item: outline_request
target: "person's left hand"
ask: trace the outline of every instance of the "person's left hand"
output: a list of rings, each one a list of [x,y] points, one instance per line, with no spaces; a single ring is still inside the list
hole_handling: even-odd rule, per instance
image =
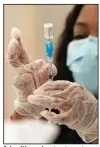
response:
[[[38,115],[40,116],[40,111],[44,111],[42,107],[38,107],[35,105],[30,105],[30,103],[28,103],[27,98],[30,94],[33,94],[33,91],[43,84],[48,81],[49,68],[49,64],[44,60],[42,59],[38,59],[34,61],[32,61],[30,57],[27,52],[27,51],[22,42],[22,37],[20,30],[16,28],[12,28],[11,33],[11,39],[8,46],[7,60],[12,66],[13,67],[18,69],[18,73],[17,74],[13,79],[13,86],[16,92],[17,96],[16,100],[14,100],[14,108],[15,110],[12,116],[11,115],[11,119],[16,117],[17,119],[17,113],[21,115],[30,116],[34,117]],[[57,73],[57,69],[53,63],[51,68],[53,78]]]
[[[59,114],[53,113],[55,112],[45,111],[41,112],[41,115],[49,121],[54,122],[52,123],[57,123],[61,125],[63,124],[74,130],[76,130],[80,137],[86,142],[90,142],[96,139],[97,137],[97,101],[95,97],[83,87],[76,83],[74,83],[67,81],[50,81],[43,85],[35,91],[34,90],[34,95],[32,95],[28,96],[28,100],[31,104],[35,104],[39,106],[44,106],[44,108],[54,109],[58,109],[60,113]]]

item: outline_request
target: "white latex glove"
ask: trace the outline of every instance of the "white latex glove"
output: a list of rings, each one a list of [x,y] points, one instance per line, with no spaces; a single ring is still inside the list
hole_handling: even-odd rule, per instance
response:
[[[45,109],[41,106],[42,107],[38,107],[35,105],[31,105],[31,104],[27,102],[27,98],[31,93],[32,95],[35,89],[36,89],[43,84],[48,80],[48,66],[44,60],[37,60],[35,61],[30,63],[21,68],[19,72],[19,75],[14,78],[13,83],[15,89],[18,97],[14,104],[15,110],[19,113],[23,115],[26,115],[27,113],[32,116],[37,117],[38,114],[40,117],[40,111],[44,110]],[[53,74],[55,75],[56,73],[56,69],[54,65],[52,67]]]
[[[51,81],[46,83],[36,90],[34,91],[34,95],[32,95],[28,96],[28,100],[31,104],[35,104],[38,106],[44,106],[44,108],[54,109],[58,109],[60,112],[60,114],[57,114],[53,112],[47,111],[45,111],[41,112],[41,115],[49,121],[54,122],[52,123],[57,123],[61,125],[63,124],[74,130],[76,130],[79,135],[83,140],[84,142],[88,143],[93,141],[98,138],[97,127],[97,101],[95,97],[83,87],[78,84],[67,81]]]
[[[33,91],[43,84],[48,80],[48,65],[43,59],[39,59],[35,61],[31,61],[27,53],[27,52],[22,43],[21,35],[20,31],[16,28],[13,28],[11,32],[11,38],[10,42],[8,46],[8,52],[7,59],[10,64],[14,67],[17,68],[19,67],[19,72],[17,76],[13,79],[13,83],[14,89],[15,89],[17,94],[17,98],[14,102],[14,107],[17,112],[22,115],[26,115],[31,116],[29,115],[36,117],[39,115],[40,117],[40,111],[45,109],[41,106],[42,107],[38,107],[35,105],[31,105],[33,104],[28,103],[27,99],[28,95],[33,94]],[[57,70],[55,66],[53,64],[52,67],[52,73],[54,77],[57,73]]]

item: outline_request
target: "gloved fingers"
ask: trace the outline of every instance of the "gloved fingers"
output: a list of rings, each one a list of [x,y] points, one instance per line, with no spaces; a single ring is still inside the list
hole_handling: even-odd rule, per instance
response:
[[[36,89],[46,82],[47,82],[48,78],[48,71],[47,73],[46,68],[42,68],[42,67],[44,63],[42,61],[41,59],[37,64],[38,69],[40,65],[40,70],[37,70],[37,69],[32,72],[32,74],[33,80],[35,84],[35,88],[34,91]]]
[[[41,70],[39,71],[44,70],[48,73],[48,71],[49,65],[44,61],[46,60],[40,59],[38,59],[30,63],[30,67],[34,70]],[[52,73],[54,77],[57,73],[57,69],[53,63],[52,66]]]
[[[75,130],[77,127],[80,127],[80,124],[79,123],[83,118],[85,114],[85,110],[83,101],[80,99],[81,100],[77,99],[74,103],[74,105],[72,102],[72,106],[70,110],[68,111],[66,117],[67,115],[66,120],[66,125],[69,125],[67,126]]]
[[[49,98],[47,97],[49,96],[42,97],[44,96],[41,96],[29,95],[27,99],[28,102],[32,104],[34,104],[38,106],[44,106],[44,108],[50,108],[50,107],[52,103],[51,99]]]
[[[69,111],[69,108],[70,110],[72,106],[71,102],[67,101],[63,101],[58,104],[58,108],[60,112],[65,112]]]
[[[18,101],[20,100],[18,99],[14,101],[14,108],[16,111],[17,112],[22,115],[29,116],[36,118],[40,118],[40,112],[44,110],[44,108],[40,106],[39,108],[38,106],[29,104],[27,101],[25,102]]]
[[[49,73],[48,64],[45,63],[43,66],[38,72],[39,77],[40,85],[42,85],[48,81],[49,77]],[[57,70],[55,66],[56,65],[52,65],[52,74],[53,78],[57,73]]]
[[[46,63],[44,59],[38,59],[36,60],[32,62],[31,61],[31,65],[30,63],[32,69],[35,70],[39,70],[43,68],[43,67]]]
[[[70,82],[68,81],[64,82],[66,81],[49,81],[47,82],[34,91],[34,94],[44,95],[46,95],[44,94],[48,92],[50,95],[54,95],[55,92],[56,94],[59,93],[65,89],[65,86],[68,86]]]
[[[67,81],[61,81],[57,80],[59,81],[49,81],[44,84],[40,87],[34,91],[34,94],[45,95],[46,94],[47,96],[47,93],[51,96],[60,98],[69,100],[70,99],[71,99],[70,95],[75,91],[77,91],[75,90],[81,87],[78,85],[78,84]],[[77,92],[76,93],[77,95]],[[79,95],[78,96],[79,98]]]
[[[46,110],[43,111],[42,112],[41,110],[40,115],[49,121],[53,122],[54,123],[56,122],[54,121],[53,121],[53,117],[54,117],[58,114],[53,113],[55,112],[50,112]]]
[[[17,68],[21,66],[21,64],[19,60],[20,59],[12,60],[14,61],[7,59],[10,61],[8,61],[13,67]]]
[[[45,67],[44,67],[37,72],[39,78],[39,82],[41,86],[42,85],[48,81],[48,69]],[[39,87],[38,85],[37,89]]]
[[[32,75],[35,86],[35,89],[34,90],[38,88],[40,86],[39,75],[38,77],[38,72],[33,72],[33,74]]]
[[[65,124],[66,125],[66,122],[67,122],[67,125],[70,124],[69,117],[67,117],[67,113],[65,112],[64,113],[57,114],[53,112],[43,111],[40,114],[46,119],[49,121],[53,122],[53,123],[58,123],[59,125],[62,125]],[[68,121],[68,122],[67,121]]]
[[[9,46],[8,44],[8,48],[7,61],[14,67],[20,67],[21,65],[21,63],[19,59],[20,47],[18,41],[14,38],[13,37],[10,41]]]
[[[65,115],[63,113],[59,114],[53,113],[55,112],[50,112],[45,110],[45,111],[40,112],[41,116],[48,120],[49,121],[55,123],[59,123],[57,124],[61,125],[65,124],[64,118],[66,117],[62,115]]]
[[[87,108],[85,107],[85,103],[89,103],[88,104],[92,102],[87,101],[87,102],[80,99],[77,99],[74,104],[74,106],[73,104],[69,111],[67,111],[65,118],[66,123],[65,124],[70,128],[74,130],[85,131],[86,127],[87,129],[89,125],[90,127],[90,124],[93,118],[93,114],[92,112],[96,111],[95,110],[91,111],[90,113],[89,109],[87,112]],[[91,106],[92,107],[91,105],[90,105],[90,109],[92,110]],[[87,107],[89,108],[89,106]]]
[[[20,53],[19,57],[21,64],[25,64],[23,65],[30,63],[30,61],[31,61],[27,51],[25,48],[21,47],[20,48]],[[19,40],[20,40],[20,39],[19,38]]]
[[[78,89],[80,89],[80,86],[79,85],[75,83],[69,82],[69,84],[66,84],[65,88],[64,89],[59,92],[61,93],[56,93],[52,96],[60,97],[64,99],[71,100],[75,98],[74,94],[72,97],[72,95],[73,93],[78,95],[79,98],[79,96],[77,90]],[[59,84],[60,84],[60,83],[59,82]],[[80,96],[81,96],[81,95],[80,94]],[[76,98],[77,98],[77,97],[76,96]]]
[[[33,90],[35,90],[36,89],[35,84],[33,80],[32,75],[29,73],[25,73],[19,76],[16,76],[13,80],[14,89],[15,89],[17,96],[19,96],[20,100],[27,100],[25,99],[29,96],[27,95],[33,94]]]
[[[43,70],[43,75],[41,72],[39,75],[39,70],[42,69],[43,65],[44,67],[45,61],[43,59],[39,59],[26,65],[21,66],[19,74],[19,76],[25,73],[30,73],[32,75],[32,79],[33,79],[35,85],[35,89],[34,90],[39,87],[41,83],[40,82],[40,75],[41,73],[42,78],[44,76],[44,72]]]
[[[41,85],[45,83],[46,81],[47,83],[48,77],[48,68],[46,64],[45,60],[41,59],[39,59],[35,61],[30,63],[30,64],[25,65],[21,66],[19,74],[19,76],[22,74],[27,73],[27,72],[32,74],[32,77],[35,85],[35,89],[34,90],[40,86]],[[54,73],[56,68],[55,66],[54,66],[53,65]]]
[[[31,71],[34,83],[35,83],[35,89],[34,90],[37,88],[41,85],[40,80],[39,76],[40,78],[39,73],[39,69],[42,69],[43,65],[44,67],[45,61],[43,59],[39,59],[31,63],[29,71],[30,70]],[[43,77],[42,73],[41,74]]]
[[[70,82],[68,81],[64,81],[60,80],[62,81],[58,80],[56,81],[54,81],[48,82],[42,86],[44,87],[46,91],[50,89],[53,90],[59,90],[63,91],[65,88],[69,86]]]
[[[78,102],[79,101],[75,102],[75,104],[71,106],[69,103],[69,106],[67,102],[66,104],[67,106],[67,110],[65,111],[60,111],[60,114],[52,114],[52,112],[48,112],[41,114],[42,116],[48,120],[48,118],[50,122],[51,121],[55,123],[55,122],[61,125],[62,124],[66,124],[69,128],[69,126],[73,125],[73,129],[75,129],[74,125],[72,124],[76,123],[76,125],[78,121],[79,123],[78,111],[77,113],[77,108],[79,104]]]
[[[59,110],[59,104],[62,102],[64,102],[64,100],[59,98],[50,97],[50,96],[36,95],[29,95],[27,99],[29,103],[34,104],[38,106],[40,105],[44,107],[44,108],[48,108],[53,109],[55,108]]]
[[[57,75],[57,69],[55,65],[53,64],[52,63],[52,67],[49,67],[51,66],[47,63],[46,62],[45,69],[46,67],[48,72],[49,72],[49,68],[51,68],[51,69],[52,75],[53,77]]]
[[[48,80],[47,71],[44,71],[47,69],[43,68],[44,66],[44,64],[46,64],[44,60],[43,59],[39,59],[35,61],[30,63],[30,64],[25,65],[21,66],[18,76],[16,76],[13,80],[13,84],[15,87],[25,93],[22,94],[27,95],[24,97],[29,96],[26,94],[30,93],[28,94],[32,94],[32,90],[33,91],[40,86],[40,85]],[[41,68],[41,72],[39,72],[40,70]]]
[[[39,59],[37,60],[36,60],[28,64],[24,65],[21,66],[20,70],[20,74],[27,72],[32,73],[35,71],[37,71],[41,69],[42,69],[43,65],[44,67],[45,61],[43,59]]]
[[[83,131],[87,130],[85,129],[89,127],[92,122],[93,124],[92,120],[94,116],[95,115],[91,113],[97,110],[94,110],[94,108],[92,109],[91,105],[87,105],[84,103],[94,103],[94,101],[92,102],[87,101],[87,102],[80,99],[81,100],[77,99],[74,104],[72,102],[72,105],[68,105],[68,101],[66,104],[65,102],[65,108],[69,106],[69,108],[68,109],[64,111],[60,111],[60,114],[56,114],[49,112],[43,113],[43,114],[41,113],[43,117],[47,119],[49,121],[60,124],[60,125],[63,124],[67,125],[70,128],[74,130]],[[59,104],[62,105],[62,108],[64,104],[63,102]],[[97,116],[96,114],[94,121],[97,117]],[[88,109],[85,107],[86,105],[88,108]]]
[[[13,84],[16,88],[21,89],[25,88],[25,86],[28,85],[26,84],[31,82],[32,84],[34,82],[32,78],[32,75],[29,73],[25,73],[19,76],[16,76],[13,80]]]

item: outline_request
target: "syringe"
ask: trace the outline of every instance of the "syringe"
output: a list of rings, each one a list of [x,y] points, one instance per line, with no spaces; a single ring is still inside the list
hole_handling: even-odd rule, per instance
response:
[[[47,59],[49,66],[49,74],[48,77],[49,75],[49,80],[53,80],[52,68],[53,54],[54,49],[53,42],[53,24],[51,23],[48,23],[44,24],[44,33],[45,41],[46,53]]]

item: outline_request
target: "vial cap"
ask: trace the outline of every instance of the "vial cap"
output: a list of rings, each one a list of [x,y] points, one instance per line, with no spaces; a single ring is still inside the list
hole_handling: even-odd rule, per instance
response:
[[[45,39],[53,39],[53,24],[51,23],[47,23],[45,24],[44,25],[44,35]]]

